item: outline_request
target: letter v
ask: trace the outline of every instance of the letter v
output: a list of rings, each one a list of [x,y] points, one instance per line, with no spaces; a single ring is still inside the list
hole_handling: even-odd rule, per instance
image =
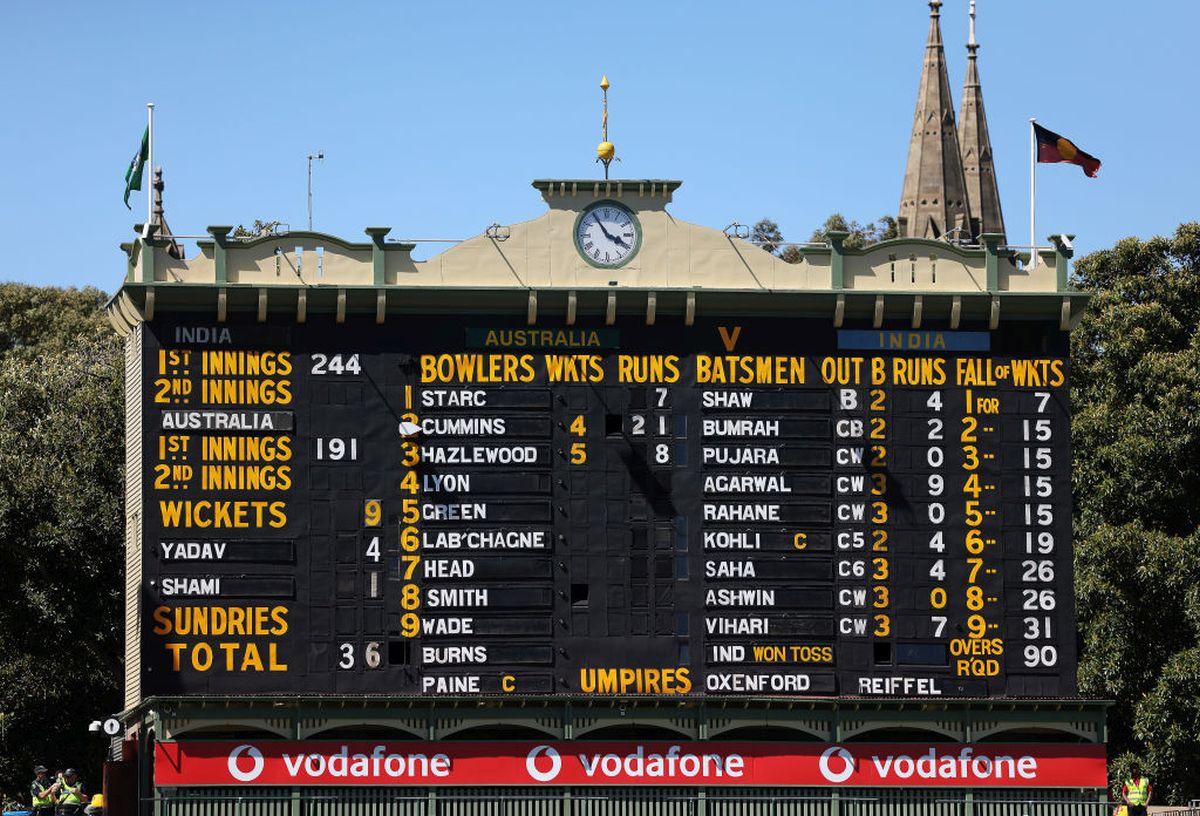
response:
[[[719,326],[718,330],[724,347],[727,352],[733,352],[739,339],[742,328],[741,326],[735,326],[732,331],[723,326]]]
[[[298,773],[300,767],[307,756],[304,754],[299,754],[295,756],[294,761],[292,756],[287,753],[283,753],[284,762],[290,776],[295,777]]]
[[[590,763],[588,755],[580,754],[578,756],[585,770],[585,774],[589,777],[593,776],[600,761],[602,755],[598,753],[591,755]]]

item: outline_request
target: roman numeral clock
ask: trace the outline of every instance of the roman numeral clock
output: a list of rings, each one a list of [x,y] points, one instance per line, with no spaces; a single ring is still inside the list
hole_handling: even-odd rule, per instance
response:
[[[639,251],[642,238],[641,226],[634,212],[624,205],[612,200],[603,200],[590,205],[581,212],[576,221],[574,231],[574,239],[577,250],[588,263],[598,268],[619,268],[628,263]]]

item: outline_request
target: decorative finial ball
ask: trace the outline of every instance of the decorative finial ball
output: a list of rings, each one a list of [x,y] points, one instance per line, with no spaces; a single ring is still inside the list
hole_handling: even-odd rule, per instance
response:
[[[600,85],[601,89],[605,91],[610,87],[609,81],[607,79],[606,75],[602,75],[602,79]]]
[[[605,161],[611,161],[615,155],[615,147],[613,143],[608,141],[604,141],[599,144],[597,148],[597,155],[600,160]]]

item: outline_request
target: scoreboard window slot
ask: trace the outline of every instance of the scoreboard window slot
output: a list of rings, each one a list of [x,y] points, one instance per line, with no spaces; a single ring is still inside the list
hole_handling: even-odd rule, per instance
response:
[[[636,636],[648,636],[650,633],[650,617],[648,613],[634,613],[629,616],[629,634]],[[617,630],[613,628],[613,621],[614,615],[610,613],[610,634],[616,634]]]
[[[309,649],[308,662],[308,666],[310,673],[324,673],[330,670],[329,656],[330,652],[330,644],[326,643],[311,643]]]
[[[335,596],[339,599],[356,599],[358,595],[358,587],[357,574],[353,573],[338,573],[335,580]]]
[[[873,643],[873,663],[877,666],[892,664],[893,654],[892,642],[883,641],[877,641]]]
[[[355,565],[358,561],[359,545],[357,536],[347,536],[343,535],[337,537],[336,556],[336,563],[340,565],[348,564]],[[372,534],[365,537],[368,541],[375,536]]]
[[[631,587],[631,591],[630,595],[631,601],[631,608],[638,609],[645,609],[649,608],[650,602],[650,588],[648,584],[642,583],[634,583]]]
[[[690,615],[685,612],[677,612],[675,615],[675,634],[678,636],[690,636]],[[686,644],[682,648],[687,649]],[[687,662],[685,660],[680,662]]]
[[[570,587],[570,602],[572,606],[578,608],[587,608],[589,599],[589,585],[585,583],[572,583]]]
[[[360,618],[358,609],[351,607],[343,607],[335,609],[335,632],[338,636],[359,634],[360,628]]]
[[[675,617],[673,613],[669,611],[657,611],[655,615],[655,635],[671,635],[675,633]]]
[[[676,550],[686,552],[689,548],[689,543],[687,525],[687,518],[684,516],[678,516],[675,520],[675,546]]]
[[[897,645],[897,665],[934,666],[944,667],[948,665],[948,647],[944,644],[901,643]]]
[[[311,607],[309,611],[309,623],[310,635],[315,638],[322,637],[328,637],[331,633],[331,610],[325,607]]]
[[[408,641],[404,640],[393,640],[388,640],[388,664],[394,666],[402,666],[409,664],[410,654],[410,645]]]
[[[630,528],[630,533],[631,539],[630,548],[635,551],[645,551],[649,549],[649,528],[640,526]],[[610,538],[621,537],[621,532],[614,531],[610,534]]]
[[[605,416],[605,436],[610,437],[619,436],[623,436],[623,415],[607,413]]]
[[[654,577],[656,581],[670,580],[673,576],[674,572],[672,563],[673,559],[670,555],[656,555],[654,558]]]
[[[688,580],[689,576],[689,557],[681,555],[675,558],[675,579],[681,581]]]
[[[571,520],[574,525],[584,525],[588,524],[589,516],[588,508],[590,503],[586,500],[580,499],[573,499],[570,504]]]
[[[655,550],[671,550],[674,537],[671,528],[659,526],[655,528],[654,535]]]

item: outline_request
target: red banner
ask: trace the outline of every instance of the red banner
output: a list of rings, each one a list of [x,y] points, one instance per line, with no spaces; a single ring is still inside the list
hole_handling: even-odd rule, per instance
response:
[[[156,743],[155,782],[158,786],[318,785],[409,786],[436,785],[588,785],[932,787],[1106,787],[1106,749],[1101,745],[1055,744],[862,744],[695,742],[389,742],[283,741],[227,742],[188,741]]]

